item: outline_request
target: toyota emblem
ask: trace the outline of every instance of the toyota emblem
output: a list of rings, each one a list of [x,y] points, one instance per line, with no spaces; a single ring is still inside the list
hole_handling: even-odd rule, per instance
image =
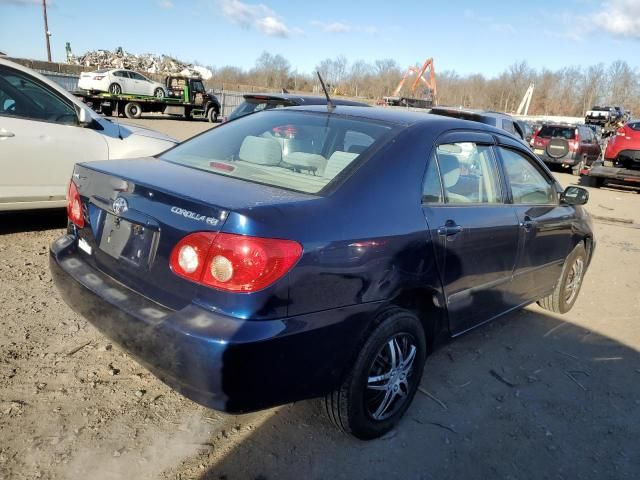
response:
[[[114,201],[112,207],[113,211],[116,215],[120,215],[127,211],[128,209],[128,205],[127,200],[121,197],[117,197]]]

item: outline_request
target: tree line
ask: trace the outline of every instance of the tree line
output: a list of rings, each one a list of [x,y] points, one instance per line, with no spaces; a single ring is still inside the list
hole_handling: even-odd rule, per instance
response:
[[[436,59],[437,93],[437,104],[511,112],[515,112],[529,84],[534,82],[535,88],[529,110],[529,115],[552,115],[581,116],[594,105],[619,105],[634,112],[640,112],[640,73],[625,61],[617,60],[607,65],[600,63],[586,67],[570,66],[556,70],[531,68],[525,61],[515,63],[493,78],[488,78],[481,73],[462,75],[453,70],[438,72]],[[343,55],[322,60],[316,67],[334,94],[368,99],[373,101],[392,94],[405,71],[394,59],[381,59],[371,63],[361,60],[350,63]],[[247,70],[232,66],[208,67],[214,72],[213,83],[218,86],[233,85],[252,85],[276,91],[282,89],[320,93],[316,73],[300,72],[292,68],[290,62],[282,55],[263,52],[256,61],[254,66]],[[401,94],[410,96],[409,87],[415,77],[409,77]],[[419,91],[413,96],[421,96]]]

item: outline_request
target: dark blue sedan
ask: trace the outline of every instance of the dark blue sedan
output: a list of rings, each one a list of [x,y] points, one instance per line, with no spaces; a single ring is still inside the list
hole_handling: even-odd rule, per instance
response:
[[[561,314],[573,307],[595,246],[589,214],[583,208],[588,192],[575,186],[563,189],[523,142],[503,131],[479,123],[419,113],[341,106],[330,112],[324,106],[271,110],[235,120],[192,139],[155,158],[77,164],[68,192],[69,232],[51,245],[51,268],[56,284],[66,302],[173,388],[202,405],[230,412],[245,412],[303,399],[325,396],[328,414],[338,427],[362,439],[378,437],[393,427],[408,408],[421,380],[426,356],[442,341],[533,302]]]

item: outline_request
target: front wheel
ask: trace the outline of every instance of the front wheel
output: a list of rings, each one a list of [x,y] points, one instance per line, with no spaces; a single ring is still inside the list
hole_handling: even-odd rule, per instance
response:
[[[154,97],[158,98],[159,99],[163,99],[165,95],[164,90],[161,88],[156,88],[154,92]]]
[[[219,112],[213,107],[209,109],[207,113],[207,117],[208,121],[212,123],[216,123],[218,120]]]
[[[376,320],[377,326],[365,341],[352,368],[338,389],[326,396],[325,401],[328,416],[339,429],[360,439],[367,440],[382,436],[395,426],[411,404],[421,379],[426,355],[426,344],[424,332],[420,322],[411,312],[398,308],[392,308],[382,313]]]
[[[565,262],[558,282],[552,294],[539,300],[538,304],[543,308],[550,311],[563,314],[571,310],[577,298],[586,272],[587,264],[587,254],[583,243],[579,243],[568,256]]]

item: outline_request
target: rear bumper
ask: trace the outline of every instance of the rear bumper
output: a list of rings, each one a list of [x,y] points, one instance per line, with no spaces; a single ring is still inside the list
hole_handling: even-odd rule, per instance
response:
[[[65,302],[88,320],[104,334],[123,347],[156,376],[178,392],[198,403],[219,410],[235,413],[251,411],[325,394],[336,387],[353,358],[358,340],[378,304],[370,303],[283,319],[253,321],[227,317],[192,304],[179,311],[170,310],[130,290],[83,261],[83,254],[77,251],[74,236],[66,235],[53,242],[50,251],[50,266],[53,279]]]
[[[559,158],[555,158],[548,155],[546,153],[542,154],[536,154],[542,161],[548,164],[552,164],[567,165],[574,166],[578,164],[580,160],[580,158],[576,156],[572,153],[563,157]]]

